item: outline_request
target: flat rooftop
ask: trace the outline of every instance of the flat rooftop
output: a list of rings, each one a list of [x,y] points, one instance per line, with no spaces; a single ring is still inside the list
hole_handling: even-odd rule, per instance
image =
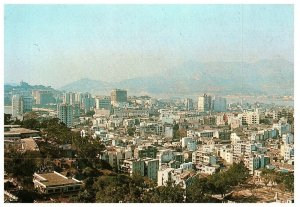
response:
[[[26,134],[39,133],[39,131],[35,130],[28,129],[24,128],[10,128],[10,129],[9,131],[5,131],[4,134],[4,135],[8,134],[6,135],[13,134]]]
[[[75,184],[81,184],[81,182],[71,178],[68,178],[64,176],[61,174],[54,172],[50,172],[52,173],[44,173],[40,174],[36,173],[35,174],[34,176],[38,178],[37,180],[41,183],[48,187],[64,185]]]

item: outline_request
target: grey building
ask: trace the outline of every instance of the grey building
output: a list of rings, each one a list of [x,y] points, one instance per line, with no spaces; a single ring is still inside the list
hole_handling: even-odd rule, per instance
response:
[[[127,92],[126,90],[118,89],[114,89],[113,91],[112,89],[111,96],[111,101],[114,102],[127,102]]]
[[[68,128],[72,127],[73,121],[73,107],[71,105],[65,104],[59,104],[57,107],[57,111],[58,117],[61,122],[65,123]]]

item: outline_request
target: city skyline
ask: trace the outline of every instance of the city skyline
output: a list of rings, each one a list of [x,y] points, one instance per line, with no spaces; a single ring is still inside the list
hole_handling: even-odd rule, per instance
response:
[[[294,78],[297,77],[294,62],[294,4],[214,4],[210,5],[198,4],[114,5],[96,4],[26,4],[5,4],[4,9],[4,78],[3,151],[4,203],[184,203],[295,203],[295,164],[295,101]]]
[[[81,6],[67,5],[5,5],[5,32],[4,79],[6,83],[25,81],[35,85],[43,83],[58,88],[74,81],[84,78],[113,82],[131,78],[150,76],[173,68],[187,61],[209,62],[214,61],[226,62],[231,61],[253,62],[262,59],[272,59],[281,58],[293,62],[293,5],[157,5],[153,6],[143,5],[87,5]]]

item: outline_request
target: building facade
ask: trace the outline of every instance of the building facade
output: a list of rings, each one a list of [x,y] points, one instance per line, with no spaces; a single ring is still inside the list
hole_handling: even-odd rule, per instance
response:
[[[227,102],[225,98],[220,97],[216,97],[213,102],[213,110],[216,112],[226,112],[227,110]]]
[[[199,97],[198,100],[198,111],[200,112],[204,112],[211,111],[212,109],[212,100],[211,96],[210,96],[206,94],[203,94],[205,95]]]
[[[70,128],[71,126],[72,128],[73,120],[73,107],[71,105],[65,104],[59,104],[57,107],[57,112],[59,120],[65,124],[66,124],[66,126]]]
[[[117,102],[127,102],[127,92],[126,90],[118,89],[114,89],[111,93],[111,101],[116,103]]]

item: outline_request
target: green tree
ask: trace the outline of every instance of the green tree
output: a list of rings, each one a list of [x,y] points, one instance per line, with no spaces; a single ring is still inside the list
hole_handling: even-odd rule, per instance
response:
[[[285,189],[286,190],[290,192],[294,192],[294,174],[292,173],[288,173],[284,176],[283,181],[283,182]]]
[[[212,187],[208,181],[208,179],[206,178],[202,178],[196,177],[194,178],[193,178],[192,182],[188,187],[187,185],[186,194],[186,202],[193,203],[199,203],[204,202],[204,203],[212,201],[212,196],[211,198],[210,194],[212,190]]]
[[[85,190],[83,192],[79,192],[77,196],[74,198],[73,202],[80,203],[90,203],[94,202],[95,198],[94,200],[94,197],[89,191]]]
[[[150,189],[154,189],[154,185],[153,182],[146,178],[137,174],[135,174],[131,177],[127,175],[117,174],[113,174],[109,176],[100,176],[97,180],[93,185],[93,189],[97,192],[96,195],[96,202],[114,202],[112,203],[121,202],[131,202],[129,203],[138,202],[144,202],[143,198],[145,197],[144,193]]]
[[[208,180],[211,184],[211,188],[212,192],[220,194],[223,196],[231,190],[233,186],[236,186],[245,182],[249,176],[249,171],[242,162],[240,163],[234,163],[227,171],[219,172],[210,176]]]
[[[23,153],[17,150],[11,150],[10,152],[6,152],[4,161],[5,167],[5,171],[8,173],[12,174],[12,176],[20,178],[32,177],[33,173],[35,172],[38,167],[38,163],[40,162],[40,158],[34,153],[28,152]]]
[[[160,186],[151,190],[147,192],[143,195],[143,199],[142,201],[146,203],[183,203],[184,201],[184,189],[179,185],[172,186],[170,185],[168,186]]]
[[[24,203],[33,203],[35,200],[40,199],[43,197],[40,194],[33,190],[28,190],[24,189],[22,190],[17,191],[16,195],[19,199],[19,202]]]
[[[11,124],[12,122],[11,118],[11,114],[5,114],[4,112],[4,124],[7,125]]]
[[[92,117],[95,113],[95,111],[88,111],[86,114],[86,116],[88,116]]]
[[[26,119],[28,120],[24,120],[22,123],[22,127],[35,130],[39,130],[41,126],[39,121],[36,119]]]
[[[38,119],[38,117],[39,117],[37,113],[33,111],[29,112],[27,112],[24,116],[24,120],[33,119]]]
[[[129,127],[127,130],[128,135],[130,136],[134,136],[135,130],[135,128],[133,127]]]

